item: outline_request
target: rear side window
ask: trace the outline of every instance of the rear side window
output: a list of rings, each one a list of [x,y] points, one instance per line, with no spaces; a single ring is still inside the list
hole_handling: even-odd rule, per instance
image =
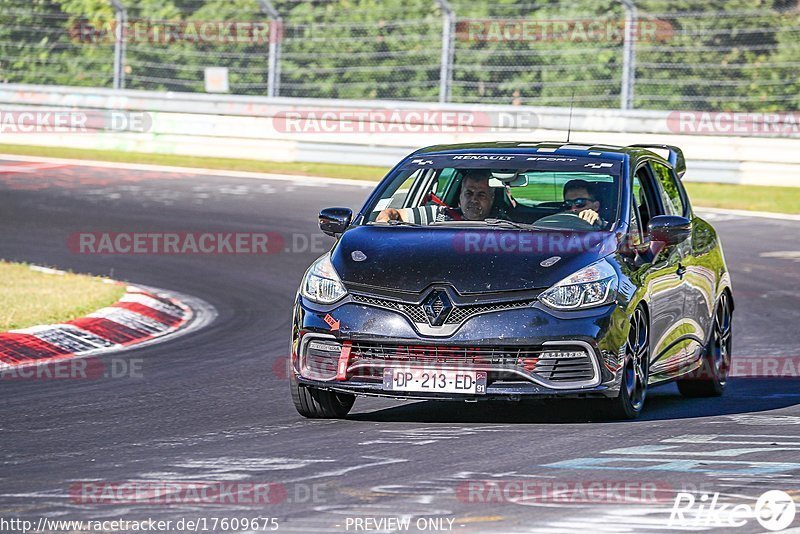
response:
[[[667,215],[672,215],[683,216],[686,210],[684,204],[676,178],[672,171],[666,166],[657,162],[650,162],[650,165],[659,184],[659,192]]]

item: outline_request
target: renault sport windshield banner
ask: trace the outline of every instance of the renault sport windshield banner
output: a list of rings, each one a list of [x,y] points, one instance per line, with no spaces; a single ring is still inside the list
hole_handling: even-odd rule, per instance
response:
[[[412,157],[403,165],[403,169],[434,168],[469,168],[552,170],[556,169],[560,172],[573,172],[596,173],[611,175],[620,175],[621,161],[606,158],[554,155],[540,155],[524,154],[520,155],[506,154],[449,154]]]

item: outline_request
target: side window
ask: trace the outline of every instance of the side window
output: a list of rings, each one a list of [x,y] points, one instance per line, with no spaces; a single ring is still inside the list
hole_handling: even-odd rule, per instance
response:
[[[652,218],[657,215],[661,215],[654,192],[653,180],[650,175],[650,171],[645,164],[636,171],[631,189],[633,205],[632,213],[635,215],[641,229],[642,239],[647,235],[647,226]],[[631,224],[633,224],[633,218],[631,218]]]
[[[435,193],[437,197],[441,199],[444,198],[447,191],[447,187],[452,184],[453,178],[456,173],[456,169],[452,168],[447,168],[442,170],[437,180]]]
[[[676,179],[674,175],[669,168],[653,160],[650,165],[659,184],[659,193],[667,215],[674,215],[683,216],[685,212],[685,208]]]
[[[641,219],[641,198],[642,193],[641,188],[641,183],[637,175],[633,181],[632,186],[630,228],[630,230],[632,245],[637,246],[642,243],[643,235],[643,228],[640,223]]]
[[[378,215],[383,209],[390,208],[395,208],[399,209],[404,207],[413,191],[419,187],[416,183],[424,171],[420,169],[416,170],[404,171],[401,174],[394,178],[393,183],[382,192],[382,197],[375,205],[368,218],[369,221],[374,221]]]
[[[419,186],[419,181],[425,171],[421,169],[415,171],[402,181],[389,199],[384,199],[381,203],[381,209],[388,208],[402,208],[407,207],[408,202],[410,201]]]

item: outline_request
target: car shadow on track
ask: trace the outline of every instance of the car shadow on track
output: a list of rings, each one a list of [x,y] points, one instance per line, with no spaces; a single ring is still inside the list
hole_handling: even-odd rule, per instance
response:
[[[443,401],[421,401],[370,411],[362,411],[349,415],[348,419],[359,421],[393,422],[452,423],[537,423],[551,424],[609,422],[594,400],[566,399],[557,400],[510,402],[503,401],[470,403]],[[672,384],[649,390],[644,412],[636,421],[670,420],[752,413],[779,409],[800,404],[800,380],[792,378],[769,379],[765,378],[744,378],[731,380],[724,395],[716,398],[686,398],[679,394],[676,386]],[[359,409],[369,409],[365,401]]]

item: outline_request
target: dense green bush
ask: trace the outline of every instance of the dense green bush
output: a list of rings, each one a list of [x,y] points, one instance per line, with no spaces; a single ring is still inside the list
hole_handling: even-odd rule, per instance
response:
[[[636,0],[642,20],[670,30],[658,38],[637,40],[635,107],[649,109],[747,110],[752,111],[796,110],[800,104],[800,11],[796,0]],[[275,6],[283,18],[280,90],[282,96],[437,101],[441,60],[442,13],[434,0],[332,0],[316,1],[275,0]],[[622,72],[622,41],[581,39],[579,32],[558,38],[512,39],[475,38],[463,30],[471,23],[510,27],[523,21],[540,28],[554,21],[567,21],[576,28],[589,21],[606,21],[611,28],[625,17],[620,1],[499,0],[489,3],[466,0],[450,0],[458,15],[451,101],[537,105],[568,105],[570,100],[583,107],[618,107]],[[110,87],[112,82],[113,42],[108,38],[83,43],[75,29],[88,24],[101,28],[114,20],[114,12],[108,0],[0,0],[0,81]],[[168,43],[128,42],[125,65],[126,88],[154,90],[204,91],[204,68],[210,66],[228,66],[232,93],[265,95],[268,75],[268,42],[227,43],[178,41]],[[130,21],[268,21],[256,0],[125,0]]]

